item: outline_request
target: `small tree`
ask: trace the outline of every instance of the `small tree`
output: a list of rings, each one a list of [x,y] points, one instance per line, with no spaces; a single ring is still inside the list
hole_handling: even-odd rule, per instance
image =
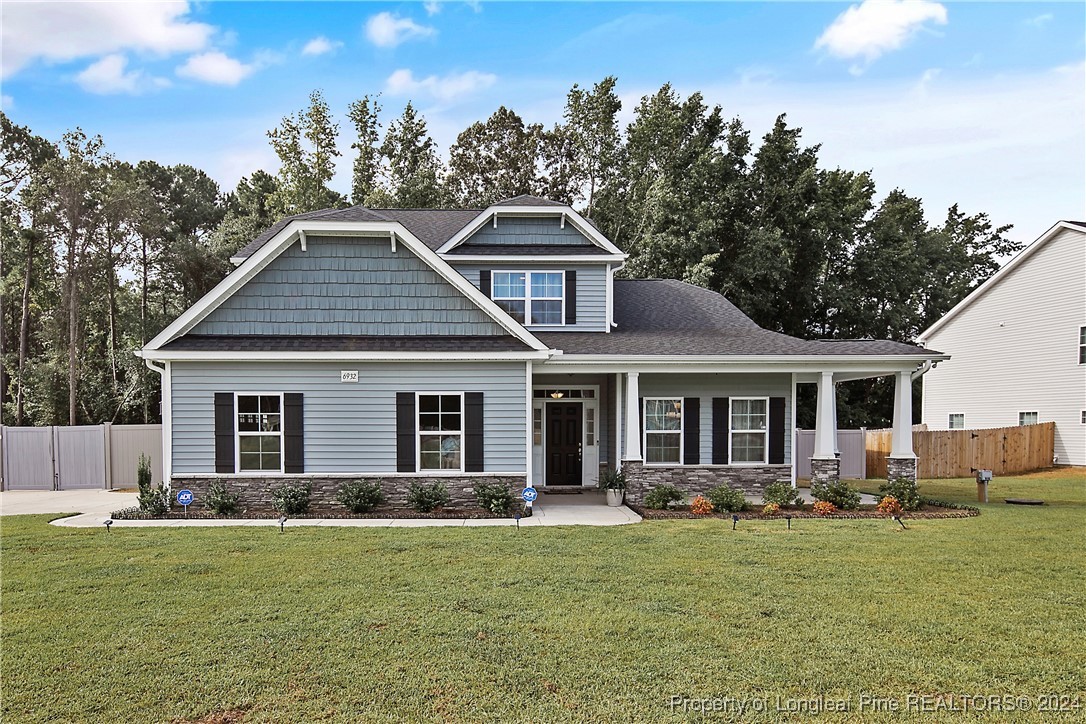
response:
[[[138,501],[139,507],[142,512],[152,516],[163,516],[169,509],[169,500],[167,491],[161,481],[157,486],[153,486],[153,477],[149,458],[141,453],[137,467]]]

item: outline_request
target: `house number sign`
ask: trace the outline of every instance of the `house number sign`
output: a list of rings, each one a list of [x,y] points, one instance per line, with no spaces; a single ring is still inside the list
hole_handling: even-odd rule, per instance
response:
[[[357,383],[359,379],[358,370],[342,370],[341,373],[341,382],[346,383]]]

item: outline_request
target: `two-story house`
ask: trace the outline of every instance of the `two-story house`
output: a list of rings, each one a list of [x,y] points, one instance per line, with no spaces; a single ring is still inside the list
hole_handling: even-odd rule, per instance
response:
[[[910,380],[943,354],[891,341],[808,341],[761,329],[721,295],[677,281],[615,279],[627,256],[570,206],[532,197],[517,197],[480,210],[349,208],[308,213],[281,220],[238,253],[234,272],[148,344],[140,354],[162,376],[165,479],[201,494],[212,479],[223,479],[252,504],[285,479],[309,479],[316,499],[330,498],[346,478],[380,479],[390,500],[402,500],[410,481],[441,479],[455,498],[469,499],[476,481],[545,488],[594,486],[602,469],[625,469],[630,481],[628,496],[635,501],[664,481],[692,493],[726,482],[755,493],[770,481],[796,479],[792,447],[797,384],[818,385],[818,425],[813,468],[816,476],[836,477],[834,383],[892,374],[898,390],[892,474],[914,475]]]

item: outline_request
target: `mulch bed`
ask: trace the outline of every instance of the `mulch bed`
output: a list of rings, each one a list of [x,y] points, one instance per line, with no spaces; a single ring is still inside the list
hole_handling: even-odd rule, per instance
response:
[[[783,507],[776,515],[766,515],[762,513],[759,505],[758,509],[736,513],[741,520],[783,520],[788,516],[794,519],[855,519],[878,518],[887,520],[891,518],[876,510],[874,506],[862,506],[858,510],[841,511],[828,515],[816,514],[809,505],[803,508]],[[930,504],[924,504],[918,511],[906,511],[901,517],[905,519],[928,519],[965,518],[977,516],[981,513],[977,508],[947,504]],[[732,513],[713,513],[706,515],[693,514],[688,508],[661,510],[650,509],[626,502],[627,506],[646,520],[683,519],[699,519],[712,518],[726,520],[732,520]]]
[[[291,520],[330,519],[512,519],[515,514],[500,515],[494,514],[481,508],[462,508],[448,507],[435,510],[429,513],[422,513],[409,508],[386,507],[382,506],[369,513],[355,514],[341,508],[327,509],[313,508],[306,514],[287,516]],[[182,520],[186,519],[203,520],[246,520],[259,519],[278,520],[280,513],[272,511],[243,512],[233,516],[217,515],[208,511],[192,511],[187,515],[181,510],[172,510],[163,516],[151,516],[142,512],[137,507],[112,512],[111,517],[118,520]]]

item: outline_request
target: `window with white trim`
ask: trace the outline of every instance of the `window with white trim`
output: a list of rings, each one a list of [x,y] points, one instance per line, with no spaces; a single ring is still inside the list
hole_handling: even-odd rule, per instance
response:
[[[238,472],[261,471],[282,472],[282,395],[240,395],[236,396],[236,448],[238,452]]]
[[[753,463],[766,463],[768,450],[767,438],[768,432],[768,398],[730,398],[730,462],[734,464]]]
[[[418,470],[432,470],[463,471],[462,443],[463,421],[463,393],[433,394],[419,394],[418,396]]]
[[[1078,360],[1079,364],[1086,364],[1086,326],[1079,328],[1079,339]]]
[[[536,326],[560,326],[564,324],[564,290],[565,274],[561,271],[534,272],[492,271],[491,297],[495,303],[520,323]]]
[[[644,398],[644,450],[646,464],[680,464],[683,438],[682,398]]]
[[[1019,426],[1038,424],[1038,412],[1034,411],[1025,411],[1023,412],[1019,412]]]
[[[964,420],[965,416],[964,413],[950,413],[948,420],[948,429],[964,429]]]
[[[1081,424],[1082,424],[1086,425],[1086,410],[1082,410],[1081,413]]]

